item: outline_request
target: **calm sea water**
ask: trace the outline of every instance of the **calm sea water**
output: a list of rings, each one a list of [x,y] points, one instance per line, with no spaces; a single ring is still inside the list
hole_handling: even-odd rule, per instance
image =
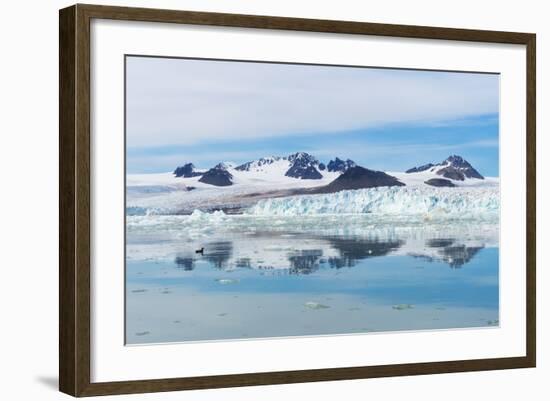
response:
[[[256,226],[241,220],[236,224],[221,221],[222,226],[206,228],[200,236],[182,216],[181,221],[161,225],[137,223],[127,232],[126,299],[126,343],[131,344],[345,334],[388,331],[442,329],[497,326],[499,317],[499,250],[494,238],[498,227],[490,227],[491,236],[469,224],[460,229],[441,226],[426,228],[421,224],[413,230],[392,230],[390,235],[380,235],[380,230],[359,224],[364,230],[335,230],[333,222],[330,229],[293,230],[283,223],[278,229],[265,229],[266,225]],[[194,251],[204,246],[203,254]]]

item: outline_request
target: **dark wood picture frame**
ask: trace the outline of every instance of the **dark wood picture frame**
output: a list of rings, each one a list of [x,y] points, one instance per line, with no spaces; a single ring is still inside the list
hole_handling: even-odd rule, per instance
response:
[[[213,388],[397,376],[534,367],[536,363],[536,269],[535,261],[536,245],[536,198],[535,161],[536,79],[536,34],[366,23],[360,22],[322,20],[166,10],[87,5],[78,4],[61,10],[59,16],[59,41],[60,51],[59,88],[60,92],[59,115],[60,140],[59,203],[60,245],[59,286],[59,391],[75,396],[86,396]],[[90,295],[90,40],[90,22],[93,18],[117,20],[139,21],[334,33],[515,44],[526,45],[527,96],[526,142],[527,148],[526,285],[526,356],[516,357],[357,367],[238,374],[181,378],[92,383],[90,379]]]

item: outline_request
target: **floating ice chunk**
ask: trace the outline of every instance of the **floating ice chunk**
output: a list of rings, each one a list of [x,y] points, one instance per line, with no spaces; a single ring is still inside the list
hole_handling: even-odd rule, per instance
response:
[[[203,221],[207,221],[212,224],[213,222],[222,223],[227,216],[223,211],[219,210],[215,211],[211,213],[203,212],[197,209],[189,216],[190,221],[200,222]]]
[[[239,280],[237,279],[216,279],[215,281],[219,283],[220,284],[224,285],[235,284],[239,282]]]
[[[304,304],[307,308],[316,310],[323,309],[327,309],[331,307],[317,302],[309,301]]]
[[[392,309],[397,310],[402,310],[413,309],[414,307],[414,305],[410,304],[397,304],[392,306]]]

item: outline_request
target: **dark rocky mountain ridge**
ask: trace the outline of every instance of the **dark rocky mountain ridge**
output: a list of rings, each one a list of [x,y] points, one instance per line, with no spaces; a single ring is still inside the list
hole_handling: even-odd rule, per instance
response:
[[[348,169],[341,175],[329,184],[314,191],[317,193],[329,193],[338,192],[344,190],[349,190],[369,188],[384,186],[405,186],[405,184],[401,182],[396,178],[381,171],[370,170],[359,166],[355,166]]]
[[[173,173],[176,177],[180,177],[187,178],[192,177],[199,176],[203,174],[203,172],[197,171],[195,170],[195,166],[191,163],[187,163],[182,166],[178,166],[174,171]]]
[[[285,176],[294,178],[305,179],[320,179],[323,177],[318,169],[319,161],[315,157],[304,152],[299,152],[288,156],[287,160],[292,164],[285,174]]]
[[[273,156],[269,157],[263,157],[255,161],[250,161],[242,164],[234,168],[239,171],[250,171],[252,167],[253,168],[256,167],[261,167],[267,165],[273,164],[276,160],[277,161],[281,160],[281,158],[276,156]]]
[[[283,157],[275,156],[263,157],[259,159],[247,162],[233,168],[238,171],[260,171],[265,167],[279,161],[284,160],[288,162],[289,166],[284,175],[288,177],[299,179],[317,180],[323,178],[322,171],[335,172],[339,172],[343,173],[352,167],[357,166],[355,162],[349,159],[343,160],[337,157],[326,164],[321,162],[312,155],[305,152],[297,152]],[[178,166],[174,171],[174,176],[179,177],[187,178],[204,175],[208,172],[197,171],[192,163],[187,163],[182,166]],[[215,173],[220,176],[220,172],[213,171],[213,169],[223,169],[227,170],[230,166],[224,163],[220,163],[212,169],[208,170],[210,172],[209,177]],[[207,182],[211,178],[206,178]]]
[[[260,169],[264,166],[270,165],[277,161],[284,160],[288,161],[290,165],[284,176],[300,179],[322,179],[321,171],[336,172],[345,172],[348,168],[356,166],[355,162],[349,159],[343,160],[337,157],[333,160],[330,160],[328,164],[320,162],[313,156],[305,152],[297,152],[284,157],[274,156],[264,157],[257,160],[244,163],[234,169],[241,171],[251,171]]]
[[[200,182],[216,186],[228,186],[233,185],[233,180],[232,182],[233,176],[226,169],[219,165],[215,166],[217,167],[212,168],[203,174],[199,181]]]
[[[349,159],[344,160],[336,157],[327,164],[321,163],[313,156],[305,152],[297,152],[284,157],[271,156],[244,163],[234,168],[238,171],[261,171],[263,167],[268,166],[281,160],[289,162],[289,167],[284,176],[300,179],[316,180],[323,178],[321,171],[340,172],[340,176],[327,185],[309,189],[299,190],[295,193],[327,193],[350,189],[358,189],[382,186],[402,186],[406,185],[396,178],[380,171],[370,170],[359,166],[353,161]],[[228,186],[233,185],[233,175],[227,170],[231,167],[225,163],[220,163],[205,172],[197,172],[191,162],[177,168],[173,173],[178,177],[188,177],[201,176],[199,182],[217,186]]]
[[[305,152],[297,152],[284,157],[274,156],[264,157],[257,160],[246,162],[234,168],[239,171],[253,171],[272,164],[277,161],[284,160],[288,161],[289,167],[284,176],[300,179],[321,179],[322,177],[321,171],[325,170],[326,166],[318,161],[315,157]]]
[[[407,173],[413,173],[425,171],[435,166],[433,163],[429,163],[421,166],[415,167],[414,167],[405,171]]]
[[[428,171],[428,170],[451,180],[463,181],[467,178],[484,179],[484,177],[467,161],[460,156],[456,155],[450,155],[448,158],[441,162],[436,164],[429,163],[421,166],[416,167],[406,170],[406,173],[415,173],[424,171]]]
[[[220,163],[205,172],[196,170],[191,162],[178,167],[173,173],[178,177],[190,177],[201,176],[199,182],[205,183],[216,186],[228,186],[233,185],[233,176],[229,171],[237,171],[260,172],[274,163],[284,161],[274,171],[288,177],[307,180],[318,180],[323,178],[323,174],[338,172],[340,175],[327,185],[306,190],[306,192],[324,193],[355,189],[369,188],[381,186],[401,186],[406,185],[395,177],[380,171],[372,170],[359,166],[353,160],[335,157],[326,164],[322,163],[312,155],[305,152],[297,152],[283,157],[275,156],[265,157],[244,163],[236,167],[229,163]],[[457,185],[452,181],[463,181],[467,178],[485,179],[468,161],[457,155],[452,155],[438,164],[429,163],[406,170],[409,174],[428,171],[442,177],[427,179],[424,183],[431,186],[440,187],[453,187]]]
[[[330,172],[344,172],[348,169],[357,166],[355,162],[349,159],[345,160],[345,161],[337,157],[335,159],[330,161],[327,165],[327,170]]]

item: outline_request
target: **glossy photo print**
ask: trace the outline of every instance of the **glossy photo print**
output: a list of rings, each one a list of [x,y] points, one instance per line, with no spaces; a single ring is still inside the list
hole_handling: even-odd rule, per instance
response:
[[[327,335],[344,335],[406,331],[499,327],[499,75],[480,72],[451,72],[326,65],[136,56],[125,56],[126,261],[126,345]]]

